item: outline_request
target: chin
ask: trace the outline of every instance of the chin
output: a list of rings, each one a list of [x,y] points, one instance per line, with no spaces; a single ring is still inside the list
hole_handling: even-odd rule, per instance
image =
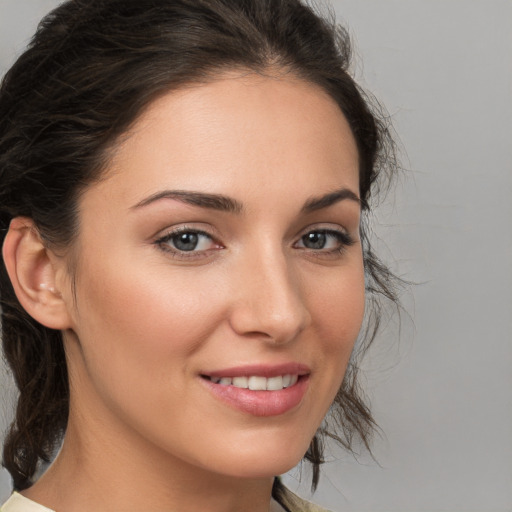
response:
[[[256,479],[272,477],[285,473],[293,468],[301,461],[309,446],[309,442],[305,443],[295,443],[284,440],[278,443],[260,443],[254,442],[246,448],[239,445],[234,445],[232,451],[224,454],[220,465],[216,470],[233,477]]]

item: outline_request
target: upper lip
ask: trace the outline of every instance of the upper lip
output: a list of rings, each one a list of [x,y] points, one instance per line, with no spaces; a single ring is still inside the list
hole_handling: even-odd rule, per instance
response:
[[[311,370],[307,365],[293,362],[289,363],[286,363],[274,365],[258,364],[254,364],[227,368],[216,370],[201,372],[201,375],[221,378],[226,377],[259,376],[269,378],[284,375],[304,375],[309,374]]]

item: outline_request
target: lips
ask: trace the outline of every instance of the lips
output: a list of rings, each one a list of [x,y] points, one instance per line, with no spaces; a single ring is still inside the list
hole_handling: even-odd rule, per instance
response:
[[[310,370],[306,366],[293,363],[275,366],[249,366],[226,369],[201,374],[202,380],[216,398],[240,411],[256,416],[273,416],[286,413],[300,404],[308,387]]]

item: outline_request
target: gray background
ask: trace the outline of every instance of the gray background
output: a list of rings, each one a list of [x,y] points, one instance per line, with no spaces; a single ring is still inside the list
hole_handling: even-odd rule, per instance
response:
[[[487,512],[512,510],[512,168],[512,0],[340,0],[332,2],[339,18],[352,32],[357,52],[356,77],[387,106],[406,152],[405,172],[393,197],[380,211],[378,232],[385,255],[402,277],[421,283],[403,297],[410,316],[405,315],[400,341],[392,328],[375,346],[365,362],[366,387],[383,433],[374,440],[375,461],[363,453],[356,459],[339,451],[336,462],[329,463],[314,500],[336,511],[408,511]],[[28,40],[41,16],[58,3],[54,0],[0,0],[0,72],[4,72]],[[296,483],[301,471],[292,471],[285,481],[308,497],[307,470],[302,470],[303,486]],[[2,416],[10,415],[9,381],[5,375],[1,377]],[[10,492],[6,471],[0,474],[0,502]]]

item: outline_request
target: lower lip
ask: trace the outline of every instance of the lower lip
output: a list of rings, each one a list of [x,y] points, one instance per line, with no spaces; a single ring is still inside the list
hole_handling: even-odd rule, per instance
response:
[[[267,417],[280,415],[292,410],[300,404],[307,390],[309,379],[308,375],[302,375],[294,386],[275,391],[258,391],[227,385],[216,384],[206,379],[200,378],[213,394],[224,402],[236,409],[254,416]]]

